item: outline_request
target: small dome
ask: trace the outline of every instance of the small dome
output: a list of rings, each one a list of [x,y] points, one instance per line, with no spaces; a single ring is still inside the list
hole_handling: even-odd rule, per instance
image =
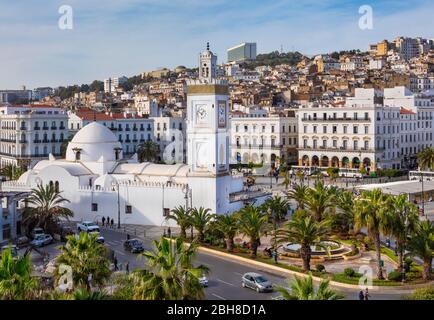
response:
[[[96,122],[92,122],[84,127],[79,131],[76,134],[68,146],[66,154],[66,160],[71,161],[77,160],[86,162],[113,161],[119,160],[122,158],[121,145],[114,134],[106,127]]]

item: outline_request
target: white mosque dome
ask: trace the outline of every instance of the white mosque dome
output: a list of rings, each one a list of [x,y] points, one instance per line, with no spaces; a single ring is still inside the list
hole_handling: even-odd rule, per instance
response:
[[[66,154],[66,160],[71,161],[80,160],[78,161],[88,162],[115,161],[121,159],[122,157],[121,145],[114,134],[105,126],[96,122],[92,122],[78,131],[68,146]],[[116,158],[116,153],[119,156]]]

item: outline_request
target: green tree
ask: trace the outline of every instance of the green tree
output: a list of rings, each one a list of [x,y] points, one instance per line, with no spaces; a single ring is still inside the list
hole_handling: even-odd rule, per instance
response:
[[[138,158],[139,162],[156,162],[160,153],[159,145],[151,140],[147,140],[140,144],[139,145],[137,150]]]
[[[132,276],[135,284],[132,290],[134,299],[141,300],[196,300],[204,298],[204,290],[199,281],[199,277],[209,272],[208,268],[201,265],[195,268],[193,265],[198,245],[194,242],[188,246],[184,244],[183,239],[179,238],[173,243],[162,237],[160,241],[154,241],[155,248],[154,252],[147,251],[142,254],[146,260],[149,270],[140,270],[133,273]]]
[[[32,271],[32,265],[30,259],[30,255],[26,255],[16,258],[13,257],[10,247],[2,251],[0,263],[0,300],[25,300],[34,298],[38,287],[38,282],[36,278],[32,277],[31,273]]]
[[[268,214],[273,224],[274,236],[274,247],[277,248],[276,237],[276,232],[278,225],[278,223],[285,219],[290,205],[288,201],[278,196],[274,196],[274,197],[267,199],[263,206],[263,211]]]
[[[260,238],[264,231],[268,229],[268,219],[267,215],[263,215],[259,209],[259,208],[249,205],[240,210],[239,215],[239,228],[242,233],[250,239],[251,251],[251,257],[256,259],[258,246],[260,245]]]
[[[97,234],[90,234],[82,231],[78,237],[74,235],[68,236],[66,245],[60,247],[61,253],[57,259],[57,263],[67,265],[72,267],[74,285],[78,287],[84,286],[87,290],[91,290],[91,284],[89,281],[89,275],[91,275],[92,283],[100,287],[104,285],[109,278],[111,274],[109,266],[109,261],[106,257],[106,249],[104,245],[97,243]],[[56,275],[58,279],[61,276],[56,269]]]
[[[314,216],[317,222],[321,221],[326,217],[329,212],[335,205],[335,194],[330,188],[326,187],[322,181],[318,181],[315,185],[315,187],[308,190],[307,201],[306,205],[309,210]]]
[[[298,209],[303,210],[304,210],[308,199],[308,195],[309,189],[306,185],[302,184],[298,184],[294,186],[293,190],[289,191],[288,196],[289,199],[292,199],[296,201],[298,205]]]
[[[404,265],[404,253],[405,249],[406,241],[409,235],[414,232],[417,226],[418,222],[418,208],[412,203],[408,199],[406,195],[399,195],[395,197],[390,197],[390,207],[391,213],[387,229],[390,234],[395,237],[396,241],[399,265],[399,271],[401,272],[405,270]]]
[[[198,232],[198,241],[203,244],[204,238],[204,233],[209,223],[213,217],[213,216],[210,209],[206,209],[202,207],[198,208],[193,208],[191,211],[191,223],[193,226]]]
[[[375,247],[378,269],[377,275],[378,279],[384,279],[381,263],[381,251],[380,232],[387,233],[387,228],[389,221],[388,200],[388,196],[382,193],[381,189],[375,189],[371,191],[364,191],[359,199],[356,200],[355,211],[356,209],[356,225],[359,227],[366,227],[369,235],[374,243]]]
[[[192,224],[192,218],[189,210],[182,206],[177,207],[170,211],[172,212],[165,218],[169,220],[171,220],[170,219],[175,221],[181,229],[180,236],[185,239],[186,237],[186,231]]]
[[[30,206],[23,212],[23,223],[30,227],[36,226],[41,227],[47,232],[54,232],[57,228],[58,223],[62,219],[68,219],[73,216],[73,212],[69,209],[61,206],[61,205],[70,201],[61,196],[59,190],[58,192],[53,184],[49,184],[44,187],[43,185],[38,185],[37,188],[33,188],[30,195],[27,199],[27,202]]]
[[[295,218],[287,223],[286,225],[277,231],[277,239],[278,243],[292,243],[300,245],[300,256],[303,261],[303,268],[306,272],[310,270],[310,262],[312,253],[311,246],[315,246],[324,247],[321,242],[327,239],[326,238],[330,232],[329,227],[329,221],[316,222],[311,216],[303,218]]]
[[[346,190],[338,191],[335,199],[337,208],[336,213],[331,218],[333,222],[333,227],[341,232],[348,233],[352,231],[355,235],[358,232],[355,228],[355,212],[354,208],[355,204],[354,196],[352,192]]]
[[[238,219],[236,215],[232,214],[233,215],[217,215],[216,218],[216,228],[221,232],[224,234],[226,242],[226,248],[228,252],[233,252],[234,242],[234,238],[237,233],[239,228],[238,223]]]
[[[423,170],[427,170],[432,171],[434,168],[434,148],[428,148],[423,150],[417,154],[417,161],[420,169]]]
[[[72,140],[74,136],[75,135],[71,135],[66,138],[66,140],[65,138],[61,144],[60,149],[60,151],[62,158],[66,158],[66,154],[68,145]]]
[[[10,180],[18,180],[20,177],[24,172],[24,170],[20,167],[13,165],[7,165],[1,169],[0,170],[0,174]]]
[[[323,280],[316,291],[313,283],[313,279],[310,274],[308,278],[301,278],[296,276],[292,282],[289,282],[290,291],[283,287],[277,287],[276,290],[281,293],[284,300],[340,300],[344,298],[343,295],[329,288],[329,280]]]
[[[434,222],[428,221],[423,221],[425,222],[420,222],[414,233],[410,235],[408,241],[407,248],[413,256],[417,256],[423,260],[423,279],[427,281],[431,280],[432,268],[432,262],[434,247]]]

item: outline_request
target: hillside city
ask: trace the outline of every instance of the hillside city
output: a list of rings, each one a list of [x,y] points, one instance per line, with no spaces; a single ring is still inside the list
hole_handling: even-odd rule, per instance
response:
[[[211,43],[198,44],[198,66],[140,70],[136,76],[113,74],[88,84],[28,89],[0,89],[0,167],[1,183],[0,246],[2,250],[0,265],[0,299],[119,300],[366,300],[433,299],[432,264],[434,224],[434,39],[399,37],[368,45],[365,51],[351,50],[308,56],[298,52],[258,53],[257,43],[246,42],[227,49],[227,56],[219,64]],[[16,277],[21,286],[5,286]],[[174,270],[169,279],[163,268]],[[66,279],[71,268],[71,280]]]

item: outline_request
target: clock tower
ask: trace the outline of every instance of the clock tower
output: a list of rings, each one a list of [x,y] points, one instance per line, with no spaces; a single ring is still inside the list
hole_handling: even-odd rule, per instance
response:
[[[209,44],[207,44],[207,49],[200,54],[199,63],[199,80],[189,80],[187,90],[187,161],[191,175],[216,176],[221,176],[229,174],[229,135],[228,124],[229,102],[229,92],[227,82],[222,80],[215,79],[217,58],[209,49]]]

